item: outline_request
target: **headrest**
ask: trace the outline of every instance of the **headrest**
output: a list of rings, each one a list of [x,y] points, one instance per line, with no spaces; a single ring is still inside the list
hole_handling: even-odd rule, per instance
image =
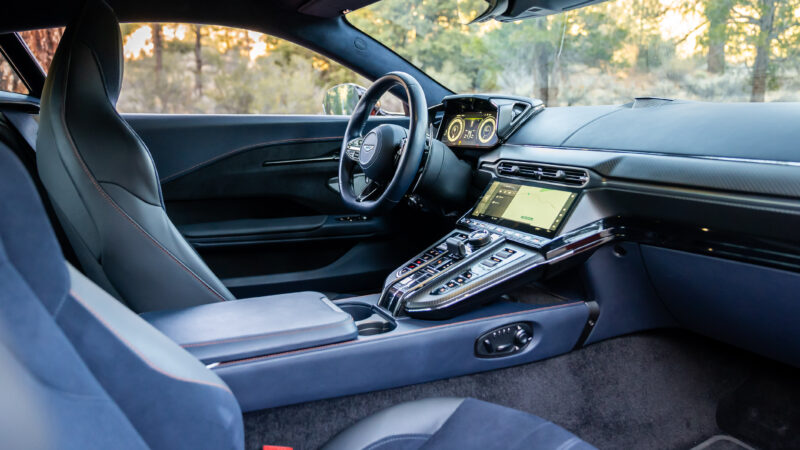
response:
[[[82,67],[68,67],[78,62],[68,56],[81,49],[85,49],[90,52],[94,61],[102,76],[105,92],[111,103],[116,104],[121,88],[123,68],[123,47],[119,22],[114,12],[104,0],[88,0],[81,9],[77,17],[68,24],[53,60],[50,70],[51,75],[55,76],[65,74],[66,70],[70,70],[74,74],[80,74]],[[73,83],[81,80],[72,79]]]

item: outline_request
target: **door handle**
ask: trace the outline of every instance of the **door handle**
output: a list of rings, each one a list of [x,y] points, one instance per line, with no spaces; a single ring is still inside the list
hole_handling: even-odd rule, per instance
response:
[[[304,164],[326,162],[334,162],[339,160],[340,156],[338,150],[334,153],[326,156],[316,157],[301,159],[291,159],[271,161],[265,161],[262,163],[262,167],[275,166],[287,165]]]

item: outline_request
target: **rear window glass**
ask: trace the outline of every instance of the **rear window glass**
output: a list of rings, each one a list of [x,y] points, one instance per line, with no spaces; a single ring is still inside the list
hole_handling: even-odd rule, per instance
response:
[[[29,94],[28,90],[22,81],[17,75],[10,64],[1,53],[0,55],[0,91],[11,92],[23,94]]]
[[[48,71],[57,47],[64,32],[64,27],[58,28],[51,28],[26,31],[19,33],[46,73]]]

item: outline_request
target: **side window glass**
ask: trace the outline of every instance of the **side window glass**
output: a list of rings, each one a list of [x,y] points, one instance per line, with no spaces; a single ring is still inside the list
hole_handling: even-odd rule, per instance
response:
[[[323,114],[323,103],[327,89],[338,84],[351,83],[368,86],[370,82],[349,69],[296,44],[255,31],[218,26],[175,23],[135,23],[122,25],[125,65],[122,90],[118,105],[119,111],[130,113],[209,114]]]

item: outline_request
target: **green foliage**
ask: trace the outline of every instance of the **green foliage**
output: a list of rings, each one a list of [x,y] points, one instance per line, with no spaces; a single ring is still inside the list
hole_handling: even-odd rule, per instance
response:
[[[126,57],[122,93],[118,108],[126,112],[175,113],[261,114],[321,114],[325,90],[335,85],[348,82],[364,85],[369,83],[352,71],[295,44],[260,34],[249,35],[243,31],[214,26],[201,26],[201,71],[197,74],[197,56],[195,52],[195,34],[193,29],[179,37],[178,33],[165,38],[162,50],[162,66],[159,72],[156,67],[155,48],[139,53],[137,57]],[[127,39],[139,29],[151,25],[127,24],[122,26],[123,40]],[[179,28],[177,24],[165,24],[171,33]],[[202,94],[197,90],[198,77]],[[146,44],[154,45],[150,38]]]
[[[757,29],[760,19],[766,14],[765,3],[773,1],[777,4],[773,39],[766,45],[769,52],[767,75],[768,96],[776,100],[799,99],[799,93],[787,89],[798,73],[800,64],[799,0],[613,0],[558,15],[500,24],[453,25],[459,0],[384,0],[348,15],[349,21],[420,67],[435,79],[457,92],[496,91],[546,98],[549,105],[585,103],[624,103],[636,96],[656,95],[699,100],[744,101],[754,81],[755,47],[771,33],[760,36]],[[669,32],[686,20],[697,24],[682,35]],[[681,52],[676,49],[687,41],[696,42],[696,48]],[[730,73],[723,73],[727,65]]]
[[[395,51],[455,92],[499,92],[543,98],[550,105],[624,103],[637,96],[660,96],[700,100],[729,101],[798,100],[800,84],[800,0],[615,0],[551,16],[507,23],[495,22],[465,25],[465,20],[476,16],[484,0],[382,0],[346,16],[351,23]],[[197,53],[194,26],[165,25],[160,53],[153,48],[152,38],[141,40],[143,24],[124,24],[121,29],[126,43],[145,45],[144,50],[127,56],[120,109],[130,112],[197,113],[267,113],[320,114],[325,91],[334,85],[351,82],[366,86],[368,82],[350,70],[297,45],[269,36],[216,26],[201,26],[201,47]],[[383,102],[400,111],[396,99]],[[161,67],[157,67],[156,54],[161,53]]]

